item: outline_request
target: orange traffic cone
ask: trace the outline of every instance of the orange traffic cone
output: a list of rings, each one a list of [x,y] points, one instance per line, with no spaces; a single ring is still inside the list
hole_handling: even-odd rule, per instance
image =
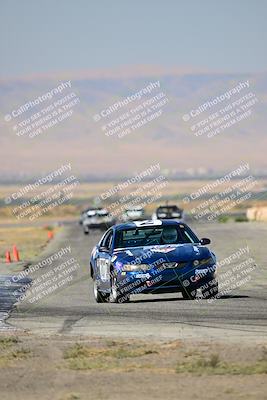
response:
[[[54,235],[52,231],[48,231],[48,238],[49,240],[53,239]]]
[[[5,254],[5,257],[6,263],[11,263],[11,260],[10,251],[7,250]]]
[[[19,252],[15,244],[13,247],[13,255],[14,259],[16,262],[20,261],[19,256]]]

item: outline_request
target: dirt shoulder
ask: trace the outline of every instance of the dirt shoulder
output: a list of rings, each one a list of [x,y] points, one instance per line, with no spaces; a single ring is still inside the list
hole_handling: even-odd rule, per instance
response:
[[[61,336],[40,337],[26,334],[18,336],[4,334],[0,336],[0,380],[2,400],[25,399],[53,399],[57,400],[84,399],[160,399],[164,398],[171,399],[183,398],[190,399],[215,399],[218,395],[222,399],[264,399],[267,388],[267,348],[261,345],[247,346],[212,342],[166,341],[112,340],[97,337],[93,338]]]

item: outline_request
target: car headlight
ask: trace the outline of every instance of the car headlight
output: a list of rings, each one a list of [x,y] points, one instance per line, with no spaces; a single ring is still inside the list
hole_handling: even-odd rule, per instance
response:
[[[125,272],[142,271],[146,271],[151,269],[150,265],[146,264],[124,264],[121,271]]]

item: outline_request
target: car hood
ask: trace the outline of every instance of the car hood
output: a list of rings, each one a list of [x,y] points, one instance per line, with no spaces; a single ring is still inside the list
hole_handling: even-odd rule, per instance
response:
[[[156,261],[156,260],[163,259],[163,262],[186,261],[191,261],[210,257],[213,255],[208,248],[197,244],[177,244],[173,245],[158,245],[141,247],[118,249],[114,250],[113,261],[118,261],[124,263],[122,264],[133,262],[143,263],[150,264]]]

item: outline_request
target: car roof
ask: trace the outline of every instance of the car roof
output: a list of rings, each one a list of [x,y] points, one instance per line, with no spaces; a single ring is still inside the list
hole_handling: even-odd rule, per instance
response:
[[[178,206],[176,205],[162,205],[158,207],[157,210],[161,208],[178,208]]]
[[[138,206],[134,207],[130,207],[125,209],[124,211],[130,211],[141,210],[139,211],[143,210],[143,208]]]
[[[113,227],[116,231],[123,230],[138,228],[152,227],[156,227],[174,225],[181,225],[181,223],[173,220],[169,220],[165,219],[167,220],[153,220],[135,221],[114,225]],[[182,223],[182,225],[187,225],[183,223]]]
[[[101,210],[105,208],[103,207],[89,207],[85,209],[81,212],[94,211]]]

